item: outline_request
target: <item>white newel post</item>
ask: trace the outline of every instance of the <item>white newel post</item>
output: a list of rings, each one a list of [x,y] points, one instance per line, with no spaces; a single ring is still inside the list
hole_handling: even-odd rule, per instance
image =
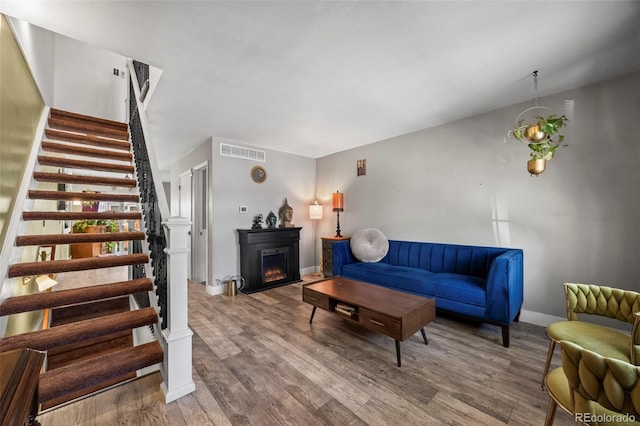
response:
[[[167,247],[164,251],[167,255],[167,328],[162,331],[164,342],[163,382],[161,387],[165,397],[165,402],[168,403],[190,393],[195,390],[195,384],[192,378],[192,337],[193,333],[188,326],[188,307],[187,256],[190,249],[188,245],[188,233],[192,222],[182,217],[172,217],[162,224],[167,228]]]

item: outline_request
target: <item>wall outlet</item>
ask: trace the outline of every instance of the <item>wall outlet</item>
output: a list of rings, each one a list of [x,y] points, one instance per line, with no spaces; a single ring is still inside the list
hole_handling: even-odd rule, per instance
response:
[[[240,214],[244,214],[248,213],[248,207],[246,206],[239,206],[239,212]]]
[[[113,70],[113,75],[115,76],[119,76],[120,72],[119,69],[115,68]]]

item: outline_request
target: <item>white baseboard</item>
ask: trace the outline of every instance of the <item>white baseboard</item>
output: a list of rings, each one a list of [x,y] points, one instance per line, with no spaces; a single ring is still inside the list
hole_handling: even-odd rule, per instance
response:
[[[210,295],[216,295],[225,293],[227,289],[226,290],[226,285],[206,285],[206,293]]]
[[[320,272],[320,270],[319,266],[315,265],[317,266],[313,266],[305,268],[300,269],[300,274],[302,275],[306,275],[315,273]]]
[[[552,323],[560,321],[564,321],[567,319],[564,317],[559,317],[533,311],[521,310],[520,321],[529,323],[545,327]]]

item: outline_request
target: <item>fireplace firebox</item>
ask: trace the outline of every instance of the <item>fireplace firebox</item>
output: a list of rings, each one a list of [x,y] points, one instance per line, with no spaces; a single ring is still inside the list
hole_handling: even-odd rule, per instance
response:
[[[240,251],[241,274],[245,280],[245,285],[242,291],[246,293],[251,293],[300,281],[299,262],[299,247],[300,227],[292,227],[290,228],[260,229],[247,230],[238,228]]]

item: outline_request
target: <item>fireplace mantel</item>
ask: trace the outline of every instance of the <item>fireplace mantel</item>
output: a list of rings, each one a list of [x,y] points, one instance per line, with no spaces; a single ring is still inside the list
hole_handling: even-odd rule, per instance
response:
[[[262,229],[238,229],[240,252],[241,275],[245,280],[245,286],[242,292],[251,293],[300,281],[299,260],[299,243],[301,227],[288,227],[286,228]],[[286,248],[286,277],[272,281],[266,282],[263,276],[263,255],[268,255],[273,249]]]

